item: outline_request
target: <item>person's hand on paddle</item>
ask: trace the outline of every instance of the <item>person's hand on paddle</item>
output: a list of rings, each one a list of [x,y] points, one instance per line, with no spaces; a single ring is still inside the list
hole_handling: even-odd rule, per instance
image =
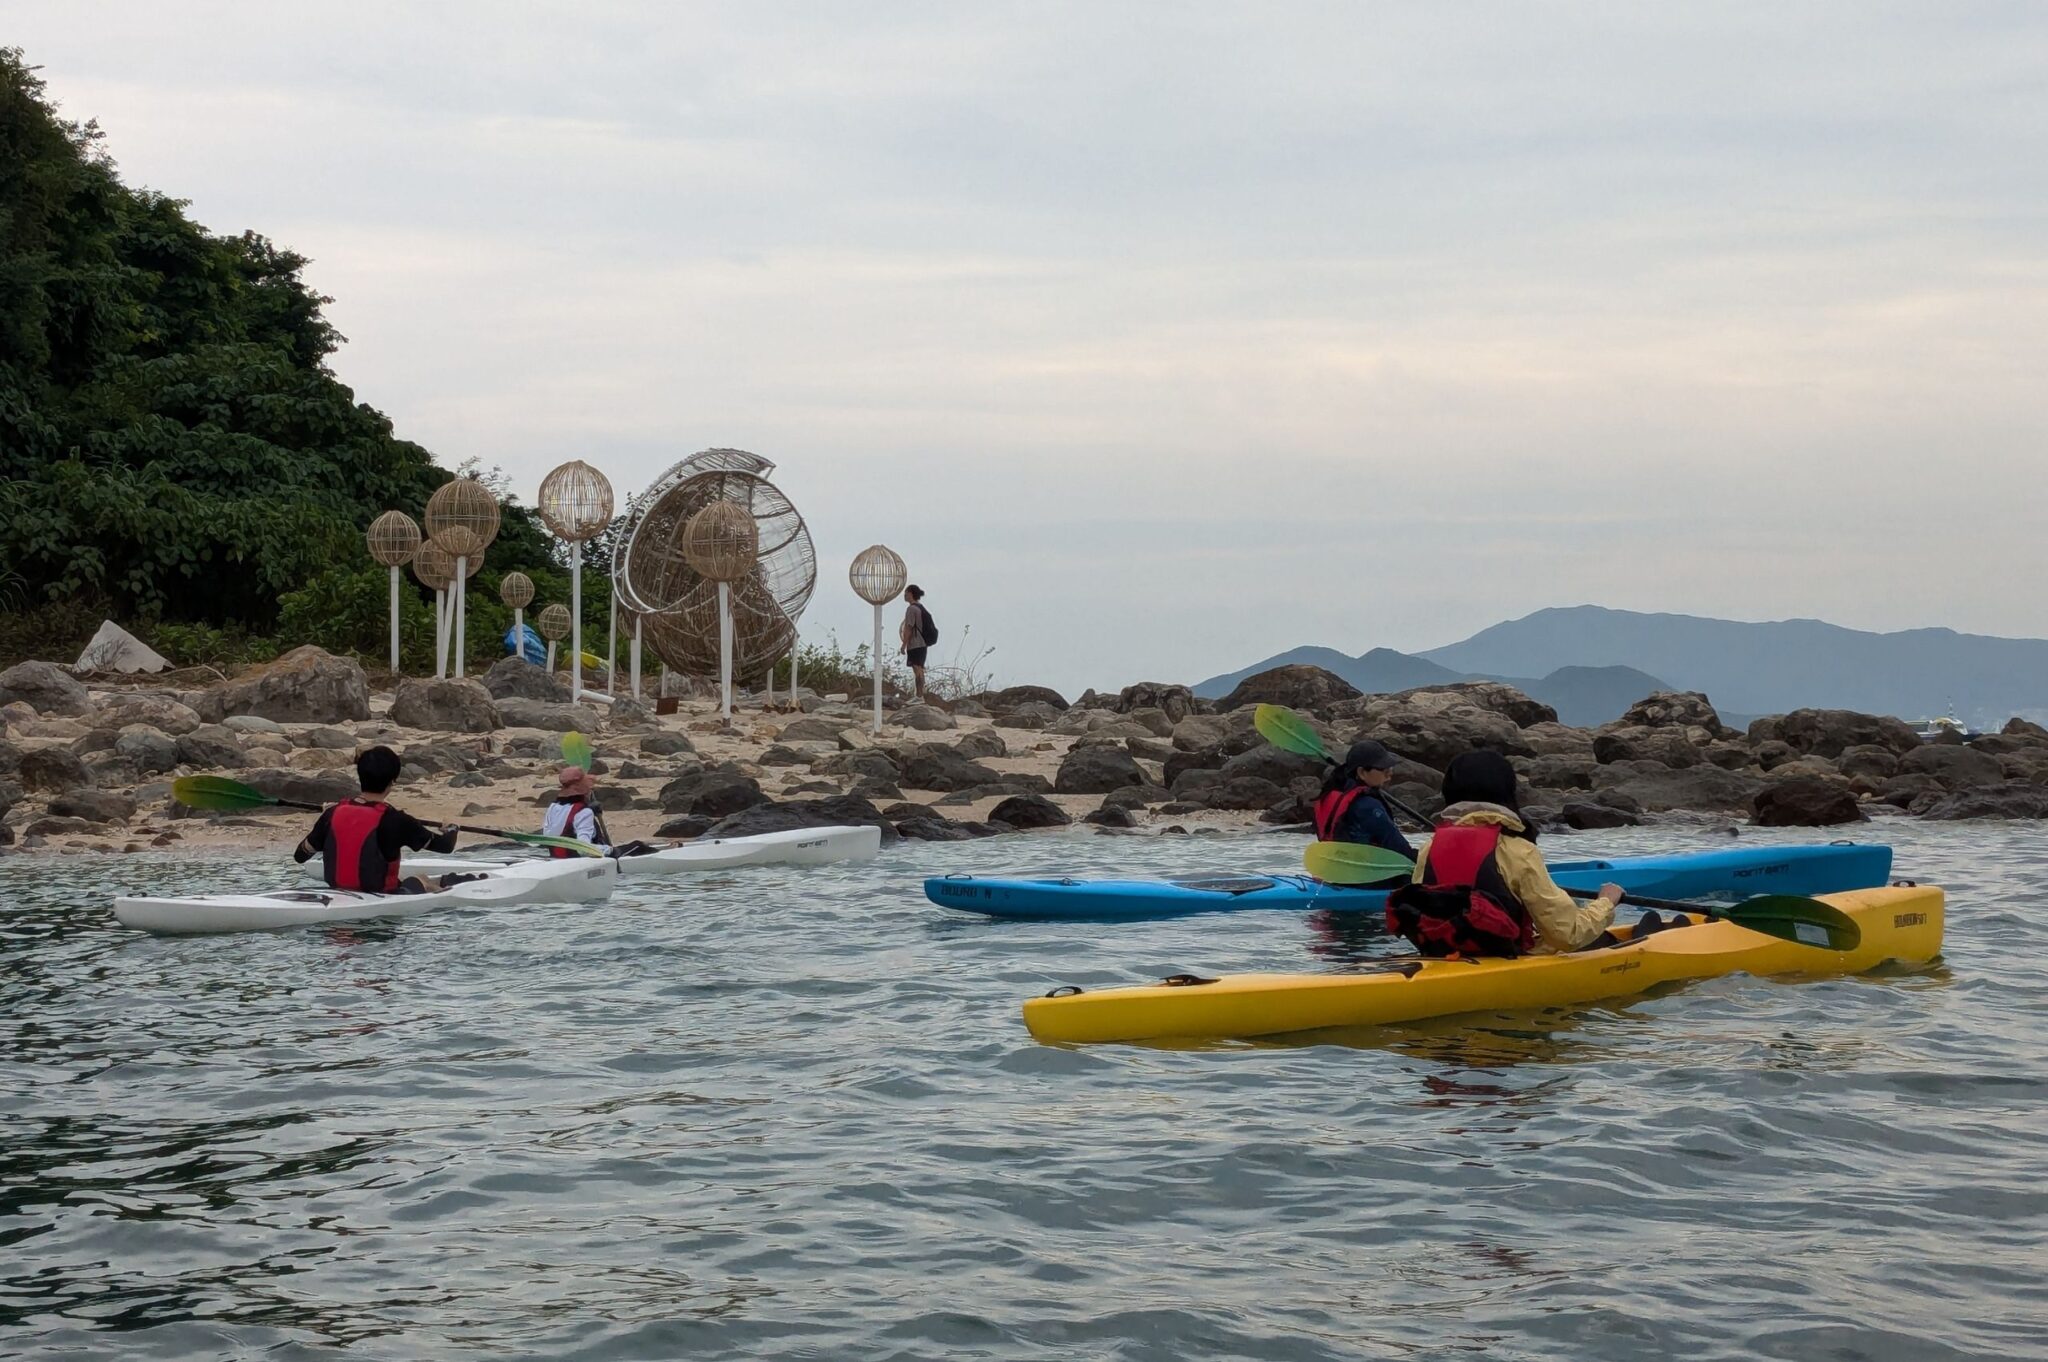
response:
[[[1622,886],[1612,882],[1602,883],[1598,892],[1599,897],[1607,901],[1611,907],[1618,906],[1624,897],[1626,892]]]

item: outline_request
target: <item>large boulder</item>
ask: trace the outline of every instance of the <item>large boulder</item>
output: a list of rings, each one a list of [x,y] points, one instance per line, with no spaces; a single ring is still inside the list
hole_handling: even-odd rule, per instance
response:
[[[895,759],[878,748],[837,752],[819,758],[812,763],[811,769],[815,774],[896,782],[902,780],[902,773]]]
[[[1058,770],[1054,784],[1056,792],[1066,794],[1105,793],[1126,785],[1143,785],[1149,783],[1135,759],[1123,750],[1104,747],[1091,747],[1069,753]]]
[[[1755,777],[1705,764],[1677,770],[1645,764],[1643,769],[1622,773],[1623,778],[1604,788],[1633,800],[1641,809],[1653,812],[1683,811],[1716,812],[1748,810],[1765,782]],[[1620,768],[1609,766],[1604,771],[1618,772]]]
[[[100,726],[118,729],[133,725],[143,725],[172,736],[187,734],[200,726],[202,720],[195,710],[172,696],[158,692],[132,691],[111,695],[99,704],[94,722]]]
[[[157,774],[173,770],[179,763],[177,741],[168,735],[144,724],[130,724],[121,729],[113,745],[113,751],[141,774]]]
[[[717,767],[680,777],[665,784],[657,794],[661,811],[673,815],[694,815],[721,819],[768,801],[756,780],[725,767]]]
[[[2005,780],[2004,768],[1996,757],[1962,746],[1924,744],[1903,755],[1898,764],[1899,774],[1931,774],[1950,790],[1998,784]]]
[[[1984,818],[2011,819],[2048,819],[2048,789],[2029,786],[2002,786],[1970,789],[1931,799],[1921,811],[1923,817],[1933,820],[1948,821]]]
[[[293,650],[271,663],[258,667],[201,694],[198,707],[204,720],[217,722],[228,716],[253,715],[285,723],[336,723],[367,719],[370,713],[368,681],[360,665],[352,658],[337,657],[309,644]]]
[[[567,703],[570,699],[570,691],[566,682],[554,674],[520,657],[508,656],[494,663],[480,680],[492,699],[520,698],[555,703]]]
[[[1219,713],[1264,703],[1276,704],[1299,710],[1313,710],[1358,697],[1362,693],[1348,682],[1323,668],[1302,664],[1289,664],[1263,671],[1243,680],[1224,698],[1215,703]]]
[[[55,664],[43,661],[25,661],[0,672],[0,705],[15,702],[27,703],[39,714],[62,716],[81,716],[90,712],[91,704],[88,689],[67,671]]]
[[[1172,746],[1182,752],[1196,752],[1220,748],[1231,732],[1227,717],[1208,715],[1191,715],[1176,723],[1170,735]]]
[[[679,733],[656,733],[643,736],[639,739],[639,750],[645,756],[668,756],[693,754],[696,750],[694,745],[686,735]]]
[[[498,711],[506,727],[540,729],[545,731],[596,733],[601,725],[601,717],[590,706],[539,701],[518,696],[498,701]]]
[[[1593,755],[1602,765],[1623,761],[1653,761],[1674,768],[1687,768],[1701,763],[1701,754],[1682,728],[1633,725],[1608,725],[1594,734]]]
[[[1590,756],[1540,755],[1535,757],[1515,759],[1520,777],[1532,787],[1560,790],[1590,790],[1593,786],[1594,775],[1600,763]]]
[[[1008,756],[1008,745],[994,728],[979,728],[965,732],[953,745],[955,750],[972,759],[981,760]]]
[[[1042,702],[1028,701],[1012,709],[996,712],[996,723],[1002,727],[1023,731],[1036,731],[1043,730],[1059,720],[1067,712]]]
[[[92,823],[126,822],[136,814],[138,804],[132,797],[107,790],[91,789],[78,789],[57,796],[49,802],[48,811],[52,816],[82,819]]]
[[[393,722],[407,728],[436,732],[485,733],[504,727],[504,720],[490,690],[480,681],[464,678],[427,678],[402,680],[395,693],[390,716]]]
[[[324,806],[352,798],[360,792],[360,786],[352,775],[300,772],[275,769],[262,769],[240,777],[246,783],[271,797],[291,802]]]
[[[1706,695],[1699,692],[1657,691],[1630,706],[1617,722],[1621,726],[1659,728],[1703,728],[1716,738],[1731,736],[1735,731],[1723,723]]]
[[[1019,794],[1005,799],[990,811],[987,820],[1021,830],[1028,830],[1068,826],[1073,820],[1060,806],[1041,794]]]
[[[1470,706],[1507,718],[1519,728],[1526,728],[1536,724],[1558,722],[1558,716],[1554,708],[1533,699],[1515,687],[1499,682],[1479,681],[1415,688],[1390,697],[1418,710],[1437,710],[1460,706]]]
[[[959,726],[957,720],[945,710],[922,703],[906,706],[893,716],[893,722],[899,726],[913,731],[930,732],[954,730]]]
[[[1889,779],[1898,773],[1900,766],[1899,757],[1888,748],[1875,745],[1859,745],[1845,749],[1835,761],[1836,769],[1846,777],[1862,776],[1881,782]]]
[[[1772,740],[1782,741],[1799,753],[1835,757],[1851,746],[1877,745],[1903,756],[1923,745],[1920,738],[1909,726],[1896,718],[1835,709],[1799,709],[1784,715],[1763,717],[1753,721],[1747,733],[1753,747]]]
[[[1526,726],[1521,731],[1521,738],[1538,756],[1555,756],[1592,757],[1594,736],[1590,731],[1553,722],[1546,722]]]
[[[1122,688],[1115,705],[1116,711],[1128,714],[1141,709],[1156,709],[1163,712],[1170,726],[1199,711],[1199,702],[1187,686],[1172,683],[1142,682]]]
[[[1298,776],[1319,780],[1326,769],[1322,762],[1270,746],[1263,746],[1229,757],[1219,769],[1224,779],[1246,776],[1259,778],[1283,787]]]
[[[1753,821],[1762,826],[1829,826],[1866,820],[1855,796],[1839,784],[1811,776],[1800,776],[1790,779],[1770,782],[1752,798]]]
[[[726,816],[713,825],[706,835],[721,837],[737,837],[816,827],[851,826],[875,826],[882,829],[884,843],[894,841],[897,835],[891,823],[872,802],[857,795],[840,795],[821,798],[760,803]]]
[[[945,792],[1000,782],[1003,778],[1000,773],[943,744],[924,743],[900,752],[895,765],[899,773],[895,778],[904,788]],[[843,756],[857,756],[862,754],[839,754]]]
[[[1028,704],[1042,704],[1062,713],[1070,707],[1069,702],[1057,691],[1047,687],[1032,685],[1016,685],[980,695],[977,699],[992,713],[1001,714]]]
[[[780,737],[783,742],[821,742],[837,744],[841,733],[859,727],[859,721],[850,717],[835,717],[820,715],[803,715],[792,720],[781,729]]]
[[[2003,736],[2025,738],[2048,743],[2048,728],[2021,717],[2015,716],[2008,720],[2000,731]]]
[[[32,793],[59,794],[91,786],[93,779],[79,756],[63,748],[47,747],[22,751],[13,777],[23,789]]]
[[[1438,771],[1444,770],[1455,756],[1484,747],[1510,757],[1535,755],[1516,722],[1502,714],[1467,704],[1453,704],[1439,708],[1410,706],[1401,700],[1374,704],[1365,714],[1365,723],[1353,740],[1375,738],[1399,755]],[[1333,755],[1342,753],[1342,746],[1333,749]]]
[[[1563,803],[1559,816],[1560,821],[1569,828],[1580,830],[1609,829],[1639,825],[1642,821],[1639,816],[1625,809],[1611,805],[1582,800],[1568,800]]]
[[[1287,787],[1283,784],[1254,775],[1223,776],[1204,786],[1192,796],[1211,809],[1246,811],[1263,811],[1274,807],[1288,797]]]

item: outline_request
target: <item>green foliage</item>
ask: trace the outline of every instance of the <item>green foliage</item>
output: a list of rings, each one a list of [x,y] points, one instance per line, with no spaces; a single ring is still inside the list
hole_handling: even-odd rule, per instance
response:
[[[310,643],[339,654],[355,654],[374,667],[389,667],[390,598],[388,569],[371,563],[358,567],[331,568],[311,578],[301,589],[282,596],[277,629],[279,643],[286,649]],[[399,591],[401,664],[414,675],[434,666],[434,613],[430,597],[423,599],[420,588],[406,576]]]
[[[337,563],[362,557],[361,531],[376,514],[395,506],[416,513],[447,474],[417,445],[394,438],[389,421],[334,378],[323,362],[342,340],[321,314],[326,301],[301,279],[305,259],[254,234],[215,236],[190,220],[177,200],[122,185],[94,127],[60,120],[19,50],[0,49],[0,557],[30,600],[86,601],[116,616],[263,628],[280,619],[281,602]],[[508,515],[506,565],[553,561],[548,545],[528,514]]]
[[[250,633],[238,624],[220,627],[194,623],[156,623],[140,628],[138,636],[177,666],[209,666],[222,670],[247,663],[259,663],[274,659],[282,650],[275,639]]]

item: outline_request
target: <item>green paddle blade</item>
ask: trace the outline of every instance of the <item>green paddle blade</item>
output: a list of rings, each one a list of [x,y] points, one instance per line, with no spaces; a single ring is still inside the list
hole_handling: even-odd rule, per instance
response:
[[[1715,914],[1743,927],[1795,943],[1838,951],[1853,951],[1862,941],[1860,928],[1854,920],[1836,908],[1812,898],[1788,895],[1764,895],[1745,900]]]
[[[186,776],[172,781],[172,795],[176,801],[193,809],[232,811],[275,805],[281,802],[251,787],[225,777],[207,776]]]
[[[1328,760],[1321,738],[1306,721],[1286,707],[1262,702],[1255,710],[1254,725],[1257,732],[1274,746],[1293,753],[1323,760]]]
[[[571,732],[564,735],[561,741],[562,756],[567,763],[589,772],[594,755],[593,749],[589,739],[579,732]]]
[[[1304,858],[1305,867],[1311,875],[1327,883],[1345,885],[1375,884],[1399,876],[1413,875],[1414,862],[1398,853],[1383,848],[1340,842],[1315,842],[1307,848]]]

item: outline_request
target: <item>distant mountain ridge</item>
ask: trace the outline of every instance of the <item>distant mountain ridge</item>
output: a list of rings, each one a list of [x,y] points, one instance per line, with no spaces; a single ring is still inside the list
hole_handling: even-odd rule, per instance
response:
[[[1566,723],[1605,722],[1651,689],[1703,690],[1729,721],[1808,706],[1849,709],[1912,719],[1950,712],[1979,727],[1994,727],[2016,714],[2039,719],[2048,709],[2048,640],[1999,638],[1936,628],[1877,634],[1806,619],[1758,623],[1629,611],[1587,605],[1547,609],[1490,627],[1462,641],[1410,656],[1379,647],[1354,658],[1329,648],[1300,648],[1193,687],[1200,696],[1221,696],[1245,676],[1290,661],[1323,666],[1370,693],[1468,679],[1505,679],[1557,708]],[[1566,706],[1552,695],[1563,695],[1575,712],[1600,718],[1566,718]],[[1620,696],[1639,685],[1649,688],[1616,703]]]

